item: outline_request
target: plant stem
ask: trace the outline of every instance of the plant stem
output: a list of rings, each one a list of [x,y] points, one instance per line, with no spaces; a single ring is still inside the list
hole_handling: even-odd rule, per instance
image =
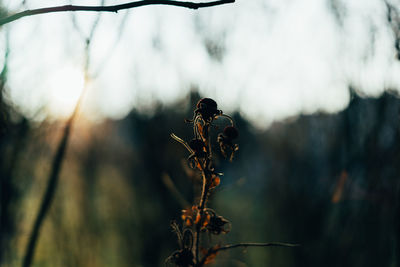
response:
[[[207,152],[207,156],[204,162],[204,166],[202,166],[202,190],[199,204],[198,209],[199,210],[200,222],[196,224],[195,243],[195,254],[196,264],[200,263],[199,262],[199,254],[200,236],[201,224],[204,213],[204,210],[206,205],[207,197],[209,189],[209,182],[211,177],[207,177],[209,165],[211,160],[211,149],[209,133],[210,126],[206,123],[203,130],[202,137],[205,142]]]
[[[205,171],[203,171],[202,174],[203,179],[202,192],[199,204],[199,208],[200,214],[201,216],[204,210],[207,199],[208,190],[207,177],[205,173]]]
[[[199,208],[200,218],[202,218],[204,211],[205,206],[208,192],[207,179],[206,175],[204,170],[203,169],[202,174],[203,179],[202,191],[201,195],[198,210]],[[199,222],[196,226],[195,241],[195,255],[196,263],[200,262],[199,261],[199,253],[200,235],[201,225]]]

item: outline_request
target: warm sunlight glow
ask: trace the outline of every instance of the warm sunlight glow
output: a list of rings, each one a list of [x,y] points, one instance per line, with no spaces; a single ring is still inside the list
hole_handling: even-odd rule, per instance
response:
[[[79,68],[67,67],[59,70],[54,73],[48,80],[46,88],[49,92],[46,106],[50,116],[59,118],[60,117],[66,117],[70,115],[73,111],[78,100],[83,90],[84,86],[84,74]]]
[[[13,22],[11,32],[0,31],[0,64],[4,54],[8,38],[11,51],[8,61],[7,92],[10,101],[27,117],[43,118],[43,107],[52,118],[63,118],[72,111],[82,89],[83,80],[81,71],[86,51],[89,61],[89,73],[95,90],[91,90],[82,108],[87,118],[99,120],[106,118],[121,119],[133,109],[146,111],[158,103],[167,105],[185,96],[191,90],[198,90],[204,96],[214,98],[225,111],[239,110],[241,114],[263,129],[273,122],[301,114],[311,114],[317,112],[337,112],[344,109],[350,101],[349,85],[366,96],[378,96],[388,89],[400,92],[400,62],[396,57],[394,33],[388,22],[386,1],[379,0],[361,1],[322,1],[318,0],[300,1],[255,0],[251,1],[238,1],[234,4],[192,12],[176,8],[157,6],[123,12],[116,14],[102,13],[100,23],[95,23],[99,14],[82,12],[66,13],[30,17]],[[25,3],[26,8],[39,8],[57,1],[30,0]],[[88,52],[84,48],[93,25],[97,25]],[[91,0],[92,5],[100,1]]]

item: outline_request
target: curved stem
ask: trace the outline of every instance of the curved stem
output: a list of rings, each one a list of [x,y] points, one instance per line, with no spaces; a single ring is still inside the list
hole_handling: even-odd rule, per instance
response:
[[[190,153],[194,153],[194,152],[187,143],[187,142],[184,141],[184,140],[177,136],[173,133],[170,134],[170,135],[172,138],[180,143],[185,146],[185,147]]]
[[[202,191],[200,199],[199,206],[200,218],[202,217],[203,211],[205,205],[207,193],[207,181],[204,170],[203,172],[202,170],[203,181],[202,184]],[[199,261],[199,253],[200,235],[201,225],[199,224],[196,225],[195,242],[195,253],[196,263],[200,262]]]
[[[206,170],[203,170],[202,173],[203,182],[202,185],[202,191],[198,208],[199,212],[200,218],[202,218],[204,213],[208,193],[209,189],[207,181]],[[200,236],[201,224],[197,224],[196,226],[195,241],[195,254],[196,264],[200,263],[199,262],[199,252]],[[208,164],[208,160],[206,160],[206,164]]]
[[[228,115],[224,114],[220,114],[222,115],[219,115],[219,117],[224,117],[228,119],[230,122],[232,127],[233,125],[234,127],[234,122],[232,117]]]

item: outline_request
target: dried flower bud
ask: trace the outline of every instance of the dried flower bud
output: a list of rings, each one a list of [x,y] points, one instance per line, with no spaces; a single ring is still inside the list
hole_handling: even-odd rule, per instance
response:
[[[210,220],[207,226],[207,230],[211,233],[217,235],[218,235],[222,233],[226,233],[230,231],[226,229],[225,230],[225,225],[230,223],[229,222],[229,221],[222,217],[215,214],[213,214],[210,218]]]
[[[227,126],[227,128],[226,126],[223,132],[224,135],[230,139],[235,139],[239,136],[239,132],[238,131],[235,127],[231,126]]]
[[[199,101],[196,106],[195,114],[200,114],[205,121],[210,121],[216,116],[221,114],[222,113],[221,111],[217,109],[217,104],[213,99],[209,98],[204,98],[200,100]]]
[[[199,100],[196,106],[198,108],[200,108],[205,107],[205,108],[217,110],[217,104],[213,99],[209,98],[203,98]]]
[[[238,136],[239,134],[237,130],[235,128],[231,127],[231,129],[227,131],[225,131],[228,127],[226,127],[224,133],[220,133],[217,138],[217,141],[222,154],[225,158],[229,158],[230,161],[232,161],[233,157],[235,154],[235,152],[239,150],[239,146],[238,145],[233,143],[231,138],[225,135],[225,132],[226,132],[233,137]]]

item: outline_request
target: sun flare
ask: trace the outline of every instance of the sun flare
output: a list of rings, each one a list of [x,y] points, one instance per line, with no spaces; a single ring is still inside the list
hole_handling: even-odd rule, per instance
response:
[[[52,117],[61,118],[69,116],[73,111],[83,90],[84,86],[84,74],[82,70],[76,67],[69,66],[55,71],[53,75],[52,74],[47,82],[47,89],[49,93],[47,100],[47,108],[50,116]]]

